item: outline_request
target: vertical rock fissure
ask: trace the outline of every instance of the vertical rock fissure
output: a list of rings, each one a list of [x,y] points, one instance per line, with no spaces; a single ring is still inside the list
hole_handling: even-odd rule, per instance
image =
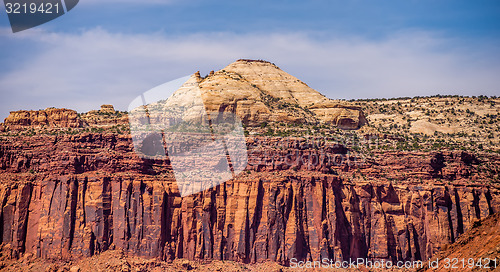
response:
[[[452,214],[451,216],[452,208],[452,202],[450,196],[448,192],[448,188],[446,186],[445,189],[446,204],[447,210],[447,216],[449,231],[451,242],[452,243],[456,242],[455,241],[455,237],[453,225]]]
[[[179,258],[183,258],[184,256],[183,251],[184,253],[183,240],[184,242],[184,237],[183,233],[184,233],[183,227],[181,223],[182,223],[182,213],[179,213],[178,226],[180,226],[180,227],[177,231],[178,234],[177,239],[176,257]]]
[[[494,213],[494,212],[493,208],[491,204],[492,197],[489,189],[485,192],[485,196],[487,203],[489,215],[495,214]]]
[[[22,254],[25,252],[25,248],[27,232],[28,221],[29,215],[29,206],[31,202],[32,190],[32,183],[28,183],[22,187],[21,192],[21,196],[19,200],[20,201],[19,206],[19,216],[18,235],[17,239],[18,243],[18,252]]]
[[[477,191],[477,190],[474,189],[473,192],[473,201],[472,205],[474,209],[475,215],[476,218],[479,219],[481,218],[481,216],[479,204],[479,195]]]
[[[163,200],[161,206],[161,226],[160,249],[164,250],[165,249],[165,245],[168,241],[168,235],[170,232],[171,220],[171,216],[169,210],[170,208],[168,204],[168,195],[166,191],[163,191]],[[161,250],[162,256],[164,256],[166,252],[162,251]]]
[[[215,258],[213,257],[217,254],[215,252],[216,248],[215,241],[216,243],[216,238],[215,238],[217,230],[216,225],[217,227],[217,192],[219,188],[211,190],[211,196],[210,194],[211,201],[210,210],[209,208],[210,224],[209,230],[210,236],[210,246],[211,244],[210,253],[210,258]]]
[[[415,249],[415,253],[414,260],[422,260],[422,259],[419,242],[418,235],[418,234],[414,226],[412,225],[411,227],[413,235]]]
[[[70,178],[65,181],[66,185],[66,189],[64,203],[64,208],[62,232],[61,242],[62,244],[62,252],[63,256],[68,255],[68,252],[70,248],[69,244],[71,228],[71,212],[72,214],[71,205],[72,183],[72,179]]]
[[[1,205],[0,216],[0,244],[3,243],[4,231],[4,224],[5,226],[4,217],[4,207],[6,206],[8,198],[9,197],[11,192],[11,188],[9,186],[5,191]]]
[[[340,243],[340,249],[344,260],[350,258],[350,241],[352,241],[352,232],[350,229],[350,225],[344,212],[342,204],[342,198],[338,190],[334,190],[335,199],[336,227],[335,240]]]
[[[291,252],[287,252],[286,249],[290,250],[287,246],[287,231],[291,212],[292,212],[295,207],[296,209],[296,205],[294,205],[296,201],[294,194],[293,185],[289,184],[287,191],[284,195],[286,203],[284,209],[284,215],[282,218],[282,224],[283,228],[278,230],[283,233],[283,237],[281,247],[281,254],[279,254],[277,261],[281,263],[285,262],[286,260],[285,258],[288,253],[289,256]],[[295,221],[291,223],[296,225],[296,216],[292,216]],[[277,251],[280,252],[280,250]]]
[[[48,210],[48,216],[52,215],[51,214],[51,210],[53,209],[51,209],[53,201],[53,200],[55,193],[56,190],[58,185],[58,181],[56,178],[54,181],[54,185],[53,190],[51,194]]]
[[[262,182],[263,181],[259,179],[257,187],[257,194],[255,212],[254,219],[251,223],[251,231],[254,238],[251,240],[255,241],[255,237],[259,229],[259,226],[261,222],[262,217],[264,190]]]
[[[461,207],[460,198],[457,190],[455,187],[454,191],[455,203],[456,207],[457,219],[457,231],[458,235],[463,234],[464,232],[463,216]]]
[[[218,194],[223,196],[219,197],[218,198],[219,202],[223,202],[218,205],[217,206],[217,219],[218,217],[217,226],[218,226],[216,231],[218,232],[217,236],[218,242],[217,253],[219,257],[218,259],[223,260],[224,260],[224,249],[226,246],[226,241],[224,235],[223,236],[225,224],[226,212],[225,208],[227,204],[227,193],[226,182],[222,185],[217,186]]]
[[[75,231],[76,215],[77,204],[78,196],[78,181],[75,177],[72,181],[70,189],[71,193],[70,194],[70,224],[69,237],[67,249],[70,250],[72,246]]]
[[[88,182],[88,178],[86,176],[83,180],[82,189],[82,200],[81,198],[82,206],[82,212],[83,224],[85,227],[86,223],[86,202],[85,202],[87,186]]]
[[[96,238],[93,232],[91,232],[90,235],[91,236],[90,239],[89,247],[90,251],[90,256],[92,256],[96,253],[95,251],[96,247],[95,243],[96,245]]]
[[[280,187],[275,188],[270,188],[269,195],[269,203],[270,203],[268,212],[269,222],[269,231],[267,234],[267,238],[268,254],[272,261],[276,261],[278,257],[278,253],[282,243],[281,238],[279,231],[281,229],[283,229],[283,218],[277,218],[279,214],[283,214],[284,207],[282,205],[278,205],[278,201],[280,193]]]
[[[111,195],[112,197],[111,179],[108,177],[104,177],[103,180],[102,196],[103,222],[103,231],[102,244],[103,242],[102,249],[103,251],[107,250],[109,246],[112,242],[113,234],[112,235],[113,227],[112,210],[112,206]]]
[[[126,193],[126,200],[124,209],[125,211],[126,232],[126,240],[129,241],[131,237],[130,217],[130,212],[132,197],[132,183],[131,181],[128,185]]]
[[[297,237],[296,254],[300,259],[307,259],[307,256],[311,256],[311,250],[309,240],[309,233],[307,232],[308,228],[307,223],[308,222],[307,218],[307,214],[305,204],[306,206],[304,195],[304,187],[301,185],[299,185],[297,197],[298,197],[297,214],[296,218],[298,227],[297,233]],[[308,259],[311,260],[311,257]]]
[[[410,229],[410,226],[408,225],[406,225],[405,230],[405,236],[407,243],[407,252],[405,260],[415,260],[413,255],[412,254],[413,250],[412,252]]]
[[[386,236],[387,234],[387,239],[388,257],[391,258],[391,261],[395,262],[398,260],[397,247],[397,243],[396,238],[394,234],[394,231],[396,228],[395,222],[393,217],[389,215],[383,215],[386,219],[387,225],[387,231]]]
[[[140,209],[140,216],[138,216],[138,212],[139,212],[137,208],[135,208],[134,218],[135,224],[134,224],[137,228],[137,218],[139,218],[140,222],[139,232],[137,234],[137,239],[136,250],[140,250],[141,244],[142,239],[145,237],[145,227],[144,229],[145,224],[144,207],[146,203],[144,201],[144,197],[143,197],[146,190],[146,185],[142,180],[140,181],[138,199],[136,205],[139,205]]]
[[[250,262],[249,261],[250,249],[250,226],[248,201],[248,196],[246,200],[247,203],[246,208],[245,225],[244,244],[245,242],[244,251],[244,257],[243,261],[246,263]]]

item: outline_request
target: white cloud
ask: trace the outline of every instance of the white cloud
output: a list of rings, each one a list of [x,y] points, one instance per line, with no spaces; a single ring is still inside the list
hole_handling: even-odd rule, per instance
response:
[[[4,29],[0,33],[0,40],[12,42],[13,38],[21,42],[34,44],[36,49],[14,67],[2,67],[0,78],[0,118],[5,118],[8,110],[45,108],[51,106],[72,108],[82,112],[97,108],[100,104],[111,103],[123,110],[135,96],[157,85],[201,70],[202,74],[219,69],[239,58],[250,58],[265,59],[275,63],[287,72],[298,77],[314,88],[333,98],[393,97],[451,93],[471,95],[479,94],[498,95],[500,64],[497,57],[500,50],[492,46],[461,48],[456,45],[456,41],[443,39],[428,33],[404,33],[382,40],[375,41],[352,37],[340,37],[328,39],[313,38],[303,33],[245,34],[209,33],[170,37],[160,34],[115,34],[99,29],[93,29],[77,34],[46,33],[39,29],[14,36]]]

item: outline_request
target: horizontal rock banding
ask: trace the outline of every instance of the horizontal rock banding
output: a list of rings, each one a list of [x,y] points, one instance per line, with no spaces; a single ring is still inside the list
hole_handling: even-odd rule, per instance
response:
[[[73,128],[77,128],[82,127],[83,123],[81,119],[78,117],[77,112],[73,110],[65,109],[47,108],[49,109],[34,111],[28,111],[24,110],[11,112],[9,116],[5,120],[3,125],[11,129],[23,129],[31,127],[35,128],[42,127],[50,127]]]
[[[3,244],[10,244],[12,257],[30,253],[43,258],[74,258],[93,255],[108,249],[121,248],[130,254],[169,260],[177,258],[231,260],[243,262],[277,261],[286,265],[290,259],[315,260],[326,257],[337,260],[359,257],[390,260],[425,260],[446,244],[452,242],[478,219],[500,211],[499,189],[492,185],[486,185],[476,165],[479,160],[499,161],[497,159],[460,152],[426,153],[385,152],[357,163],[322,160],[312,163],[307,158],[324,153],[342,156],[349,152],[344,146],[329,142],[311,144],[305,139],[289,140],[259,137],[246,139],[250,158],[247,170],[235,179],[201,193],[181,198],[167,160],[142,160],[134,153],[129,135],[84,133],[76,135],[42,136],[3,138],[0,144],[0,168],[2,180],[0,195],[2,228],[0,237]],[[355,176],[363,174],[368,180],[354,182]],[[292,160],[285,159],[291,153]]]

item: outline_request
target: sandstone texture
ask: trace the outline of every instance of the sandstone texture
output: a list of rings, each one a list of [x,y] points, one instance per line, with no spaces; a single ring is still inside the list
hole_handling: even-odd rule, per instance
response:
[[[83,123],[81,119],[78,116],[76,111],[72,110],[65,109],[47,108],[49,109],[34,111],[26,111],[24,110],[11,112],[9,116],[5,120],[3,126],[12,129],[23,129],[31,127],[52,127],[75,128],[82,127]]]
[[[181,198],[167,160],[142,160],[134,153],[130,135],[83,133],[78,135],[15,137],[2,137],[0,143],[0,187],[1,219],[0,239],[4,253],[15,259],[31,253],[33,257],[69,260],[81,257],[88,257],[113,249],[123,250],[126,254],[169,261],[181,258],[192,260],[226,260],[248,263],[272,261],[289,266],[290,259],[315,260],[322,258],[341,260],[360,257],[375,260],[426,260],[473,226],[475,220],[484,218],[500,211],[500,194],[498,185],[488,183],[480,173],[479,164],[485,160],[498,165],[498,155],[480,156],[463,152],[423,153],[385,152],[382,157],[363,158],[354,156],[345,146],[328,142],[312,144],[309,139],[299,138],[292,140],[259,137],[247,139],[250,159],[247,170],[234,179],[204,192]]]
[[[3,124],[0,124],[0,132],[11,131],[21,131],[31,129],[35,132],[43,130],[86,128],[106,128],[116,126],[128,127],[128,120],[127,113],[116,111],[112,105],[102,105],[100,110],[93,110],[80,115],[75,110],[50,108],[44,110],[32,111],[28,111],[24,110],[11,112],[9,116],[5,119]]]
[[[275,64],[266,61],[250,60],[239,60],[218,71],[200,79],[200,87],[203,100],[207,110],[218,112],[230,112],[238,115],[245,124],[258,126],[263,122],[276,122],[295,123],[316,122],[320,121],[346,129],[357,129],[368,123],[361,108],[344,101],[338,101],[327,98],[303,82],[278,68]]]
[[[107,127],[119,125],[126,126],[128,125],[128,121],[127,114],[123,112],[116,111],[112,105],[101,105],[101,110],[93,110],[83,114],[81,114],[81,118],[84,123],[86,127]]]

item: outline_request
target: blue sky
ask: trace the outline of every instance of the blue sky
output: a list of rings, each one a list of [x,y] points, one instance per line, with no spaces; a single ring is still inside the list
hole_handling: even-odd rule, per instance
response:
[[[98,108],[101,104],[110,103],[122,110],[138,95],[157,85],[199,71],[203,74],[220,69],[239,58],[252,58],[269,60],[331,98],[364,98],[448,94],[477,95],[500,95],[500,1],[399,0],[395,1],[363,1],[359,0],[339,1],[269,1],[133,0],[81,0],[79,5],[65,15],[42,26],[15,34],[11,32],[5,9],[0,9],[0,43],[3,49],[0,54],[0,119],[6,118],[9,111],[21,109],[40,109],[52,106],[72,108],[80,112]]]

